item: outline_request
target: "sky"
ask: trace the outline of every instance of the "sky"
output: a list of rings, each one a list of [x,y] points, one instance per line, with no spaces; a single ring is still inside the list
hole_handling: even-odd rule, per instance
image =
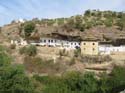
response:
[[[2,26],[9,23],[13,20],[16,20],[21,18],[31,20],[29,19],[36,18],[52,18],[69,17],[78,14],[83,14],[85,10],[91,9],[91,10],[95,9],[104,10],[123,11],[125,11],[125,0],[0,0],[0,26]]]

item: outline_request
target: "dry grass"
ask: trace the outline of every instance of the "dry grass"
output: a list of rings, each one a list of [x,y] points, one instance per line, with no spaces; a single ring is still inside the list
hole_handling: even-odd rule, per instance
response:
[[[38,57],[25,57],[24,61],[24,65],[27,71],[31,73],[41,73],[39,74],[43,73],[52,74],[60,73],[64,71],[65,71],[66,68],[65,67],[62,63],[61,65],[61,62],[54,63],[53,60],[44,60]]]

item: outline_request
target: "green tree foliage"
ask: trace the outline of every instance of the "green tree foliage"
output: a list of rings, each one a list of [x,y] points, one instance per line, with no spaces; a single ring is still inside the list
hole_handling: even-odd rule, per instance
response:
[[[34,87],[33,89],[33,85],[28,77],[25,75],[23,66],[19,65],[14,65],[14,64],[12,65],[11,63],[12,59],[8,53],[6,52],[8,51],[2,50],[1,49],[2,48],[3,50],[3,47],[2,47],[0,48],[0,93],[19,93],[17,92],[22,93],[33,93]]]
[[[111,27],[113,24],[112,25],[113,21],[112,19],[108,19],[104,21],[105,26],[107,27]]]
[[[24,24],[24,28],[25,36],[26,38],[30,36],[31,36],[31,34],[35,29],[35,24],[32,22],[28,22]]]
[[[24,73],[24,71],[22,67],[17,65],[15,66],[9,65],[11,66],[8,66],[0,67],[0,93],[18,93],[16,92],[23,93],[33,93],[33,86],[29,79]]]
[[[10,56],[8,55],[6,50],[5,47],[1,46],[0,47],[0,68],[1,66],[5,66],[9,65],[12,60]]]
[[[93,73],[84,73],[84,74],[77,72],[68,72],[64,74],[60,77],[56,76],[41,76],[43,77],[36,75],[35,74],[34,79],[44,85],[43,92],[44,93],[119,93],[119,92],[124,90],[125,86],[125,68],[121,67],[118,67],[116,66],[111,73],[111,75],[107,75],[106,73],[103,73],[100,78],[101,79],[97,79]]]
[[[111,77],[109,80],[110,85],[111,89],[111,93],[116,93],[125,89],[125,68],[123,67],[116,66],[111,73],[112,76]]]
[[[27,49],[27,51],[26,51],[29,56],[35,56],[37,54],[37,50],[36,46],[32,45],[30,45]]]
[[[11,57],[9,56],[7,56],[9,55],[3,52],[0,52],[0,68],[2,66],[6,66],[10,64],[11,60]]]
[[[85,11],[85,15],[84,13],[85,16],[90,16],[91,15],[91,11],[89,10]]]
[[[97,91],[97,81],[93,74],[91,73],[87,73],[84,75],[77,72],[69,72],[65,74],[63,75],[65,76],[59,77],[43,77],[35,76],[34,78],[42,83],[44,83],[46,86],[43,92],[44,93],[93,93]]]
[[[27,47],[25,46],[19,49],[19,53],[22,55],[23,54],[25,54]]]
[[[75,27],[75,23],[73,18],[72,16],[69,20],[68,18],[68,22],[67,25],[74,28]]]
[[[77,57],[81,55],[81,49],[79,48],[76,50],[74,50],[74,57]]]
[[[110,86],[109,83],[109,79],[107,78],[109,78],[107,74],[105,73],[104,72],[101,76],[100,80],[98,82],[99,87],[98,88],[98,92],[96,93],[109,93]]]

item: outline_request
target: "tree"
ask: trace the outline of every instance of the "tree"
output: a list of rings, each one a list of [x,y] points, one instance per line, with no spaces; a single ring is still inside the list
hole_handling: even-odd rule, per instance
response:
[[[106,19],[104,22],[105,26],[107,27],[111,27],[113,24],[112,25],[113,21],[112,19]]]
[[[0,67],[9,65],[10,64],[12,60],[10,56],[8,55],[6,50],[5,47],[1,46],[0,47]]]
[[[117,93],[124,90],[125,86],[125,68],[123,67],[116,66],[111,73],[112,76],[111,77],[109,81],[111,88],[111,92],[109,93]]]
[[[25,75],[23,66],[21,65],[12,65],[11,62],[12,61],[11,58],[7,52],[6,52],[2,50],[1,52],[0,50],[0,93],[18,93],[16,92],[23,93],[33,93],[33,86],[29,78]]]
[[[37,50],[36,46],[32,45],[30,45],[27,49],[26,53],[30,56],[35,56],[37,54]]]
[[[35,24],[32,22],[27,22],[26,24],[25,22],[24,28],[25,36],[26,38],[30,36],[31,36],[31,34],[35,29]]]
[[[118,27],[119,25],[119,30],[123,30],[124,27],[123,24],[122,20],[118,20],[116,24]]]
[[[84,13],[85,16],[90,16],[91,15],[91,11],[89,10],[85,11],[85,15]]]
[[[5,66],[0,68],[0,92],[4,93],[8,92],[6,93],[18,93],[16,92],[23,93],[33,93],[33,86],[30,80],[24,73],[24,68],[23,70],[22,66],[18,65],[15,66],[11,65],[9,66]]]
[[[1,52],[0,53],[0,68],[2,66],[6,66],[10,64],[11,60],[11,57],[6,54],[7,53]]]
[[[97,86],[98,88],[97,79],[93,76],[96,76],[92,73],[85,73],[83,77],[83,78],[80,79],[79,85],[81,88],[82,93],[96,93],[98,89]]]
[[[106,73],[102,73],[99,81],[98,80],[98,84],[99,88],[98,86],[98,92],[96,93],[108,93],[110,88],[108,75]]]

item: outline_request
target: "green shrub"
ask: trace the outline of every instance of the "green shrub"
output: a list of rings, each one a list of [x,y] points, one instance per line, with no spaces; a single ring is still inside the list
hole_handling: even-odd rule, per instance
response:
[[[30,56],[35,56],[37,54],[37,50],[36,46],[32,45],[30,45],[26,50],[26,54]]]
[[[29,22],[25,23],[24,27],[25,37],[27,38],[31,36],[31,34],[35,29],[35,24],[32,22]]]
[[[36,46],[32,45],[31,45],[27,47],[24,47],[20,48],[19,52],[21,53],[19,54],[24,54],[30,56],[35,56],[37,54],[37,50]]]
[[[0,52],[6,51],[6,48],[4,46],[0,45]]]
[[[9,66],[5,66],[1,68],[0,69],[0,93],[19,93],[17,92],[22,93],[33,93],[34,87],[33,89],[33,85],[28,77],[24,74],[24,70],[23,70],[22,66],[18,65],[15,66],[11,65]]]
[[[23,47],[19,49],[19,53],[21,54],[25,54],[27,50],[27,48],[25,47]]]
[[[80,48],[76,50],[74,50],[74,57],[77,57],[81,55],[81,49]]]
[[[44,93],[96,93],[97,89],[97,80],[92,73],[85,73],[84,75],[78,72],[69,72],[65,73],[62,77],[54,76],[41,76],[43,77],[38,76],[34,76],[34,78],[38,81],[42,83],[40,84],[43,84],[47,87],[44,87],[43,92]]]
[[[3,66],[9,65],[10,64],[12,60],[10,56],[7,54],[3,52],[0,52],[0,67]]]

